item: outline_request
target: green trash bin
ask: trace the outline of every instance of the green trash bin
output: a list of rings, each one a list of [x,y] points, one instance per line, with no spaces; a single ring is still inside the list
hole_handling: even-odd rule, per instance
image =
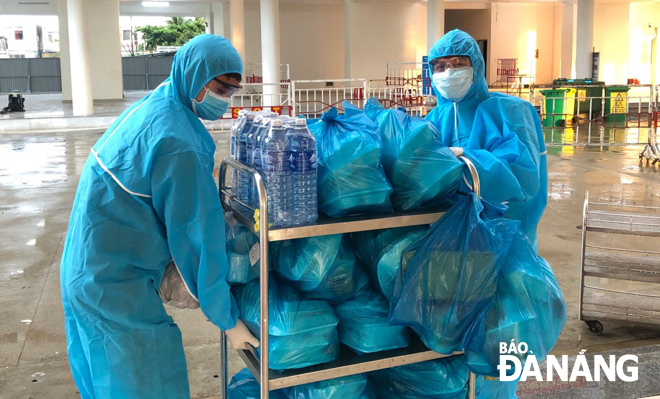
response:
[[[564,127],[573,122],[574,109],[575,99],[574,101],[575,89],[563,88],[562,89],[550,90],[541,90],[541,94],[545,97],[541,105],[541,110],[543,127]]]
[[[603,90],[605,86],[605,82],[588,79],[555,79],[553,82],[553,89],[564,87],[575,87],[577,91],[576,96],[578,98],[576,106],[577,113],[584,114],[589,113],[591,104],[591,110],[592,116],[600,114],[602,109],[602,103],[601,99],[603,95]]]
[[[605,122],[625,122],[627,115],[627,94],[630,88],[626,86],[613,86],[605,88]]]

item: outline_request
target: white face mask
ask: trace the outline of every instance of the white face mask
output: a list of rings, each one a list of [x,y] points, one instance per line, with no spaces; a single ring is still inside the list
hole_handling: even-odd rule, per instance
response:
[[[449,100],[455,102],[461,101],[467,94],[473,82],[473,67],[465,67],[463,68],[450,68],[443,72],[433,73],[432,78],[434,87],[440,95]]]

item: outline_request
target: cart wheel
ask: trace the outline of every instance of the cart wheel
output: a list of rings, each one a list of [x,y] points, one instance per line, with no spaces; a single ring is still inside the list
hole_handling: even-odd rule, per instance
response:
[[[578,122],[579,118],[576,116],[574,116],[571,120],[571,124],[574,125],[576,125]]]
[[[556,122],[556,126],[559,127],[563,128],[566,127],[566,120],[561,119],[563,120],[559,120]]]
[[[601,335],[603,331],[603,324],[598,321],[586,321],[588,331],[593,334],[597,336]]]

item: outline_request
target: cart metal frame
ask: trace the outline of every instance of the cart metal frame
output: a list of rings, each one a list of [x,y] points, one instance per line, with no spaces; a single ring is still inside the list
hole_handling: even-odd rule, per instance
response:
[[[225,158],[221,163],[219,177],[220,196],[224,209],[233,211],[238,221],[259,237],[261,259],[260,264],[260,319],[261,350],[260,354],[253,348],[246,350],[237,350],[239,355],[260,385],[262,399],[269,399],[269,391],[315,382],[448,357],[463,354],[459,351],[449,355],[439,354],[428,349],[418,340],[414,341],[406,348],[359,356],[342,346],[339,359],[335,362],[294,370],[279,372],[269,369],[269,351],[268,250],[270,242],[336,234],[429,224],[436,222],[445,212],[440,210],[400,213],[335,219],[320,217],[316,224],[284,228],[269,228],[267,195],[263,179],[257,171],[233,159]],[[231,193],[231,187],[227,186],[227,171],[228,167],[249,175],[257,188],[259,200],[259,229],[255,231],[255,223],[245,209],[255,210],[248,205],[242,202]],[[228,357],[227,338],[222,330],[220,335],[222,399],[227,399],[228,377],[227,363]],[[470,172],[473,184],[473,191],[479,196],[479,179],[474,166],[467,158],[461,157]],[[476,376],[470,372],[468,382],[468,399],[475,399],[476,387]]]
[[[580,320],[585,322],[589,331],[597,336],[603,332],[602,320],[649,325],[660,325],[660,295],[656,295],[618,290],[585,284],[585,278],[590,277],[614,280],[660,284],[660,252],[593,245],[588,243],[588,233],[593,232],[642,236],[660,237],[660,207],[633,206],[589,201],[589,194],[586,190],[583,211],[580,280],[578,311]],[[614,207],[625,211],[611,211]],[[585,289],[591,291],[585,295]]]
[[[656,100],[656,108],[653,113],[653,126],[649,133],[648,142],[642,150],[639,155],[640,162],[646,160],[648,164],[654,165],[660,161],[660,148],[657,142],[658,128],[658,122],[660,113],[657,108],[657,98]]]

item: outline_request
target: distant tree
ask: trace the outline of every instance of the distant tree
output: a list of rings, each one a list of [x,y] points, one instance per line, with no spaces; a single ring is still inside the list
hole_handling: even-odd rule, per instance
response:
[[[167,21],[167,25],[169,26],[176,25],[181,25],[185,23],[185,18],[181,17],[172,17],[171,19]]]
[[[167,26],[145,26],[136,28],[136,31],[143,33],[143,40],[145,41],[146,49],[152,51],[156,50],[156,46],[181,46],[197,35],[205,33],[206,27],[205,22],[203,18],[187,19],[180,17],[174,17],[167,21]]]

